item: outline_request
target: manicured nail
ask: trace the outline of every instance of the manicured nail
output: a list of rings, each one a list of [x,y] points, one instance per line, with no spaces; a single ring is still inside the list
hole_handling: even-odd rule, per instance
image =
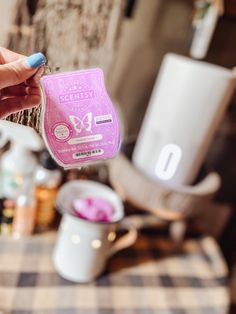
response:
[[[36,53],[31,55],[32,56],[27,57],[26,62],[28,66],[32,68],[36,68],[46,63],[46,61],[47,61],[45,56],[40,52]]]

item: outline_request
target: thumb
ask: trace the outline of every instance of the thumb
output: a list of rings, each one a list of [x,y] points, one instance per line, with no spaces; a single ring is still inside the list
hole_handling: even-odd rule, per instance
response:
[[[17,85],[23,82],[35,74],[40,66],[46,63],[46,57],[41,53],[36,53],[28,57],[19,59],[15,61],[1,65],[0,66],[0,89],[10,86]]]

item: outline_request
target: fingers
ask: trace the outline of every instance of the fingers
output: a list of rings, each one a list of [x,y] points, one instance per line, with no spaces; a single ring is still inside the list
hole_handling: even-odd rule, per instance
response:
[[[34,107],[40,104],[41,100],[41,95],[39,85],[39,81],[44,71],[44,65],[46,62],[45,56],[41,53],[36,53],[28,57],[16,53],[1,47],[0,48],[0,118],[4,118],[10,114],[15,112]]]
[[[5,88],[1,90],[1,97],[3,98],[8,97],[19,96],[23,96],[27,94],[27,87],[23,82],[22,84]]]
[[[5,88],[6,89],[1,90],[1,98],[3,99],[8,97],[12,97],[30,95],[41,95],[40,90],[38,86],[37,87],[27,86],[23,83],[22,84]]]
[[[26,89],[26,93],[29,95],[37,95],[41,97],[41,93],[39,88],[37,87],[27,87]]]
[[[38,87],[40,83],[40,79],[42,75],[43,75],[45,70],[44,66],[40,67],[36,73],[35,74],[35,75],[30,78],[26,81],[26,84],[32,87]]]
[[[7,63],[12,62],[25,57],[25,56],[11,51],[5,48],[1,47],[0,48],[0,64],[4,64]]]
[[[40,53],[37,53],[27,58],[21,58],[15,61],[1,65],[0,66],[0,89],[10,86],[17,85],[25,81],[37,73],[39,67],[43,65],[46,61],[46,59],[44,55]]]
[[[14,98],[7,98],[0,101],[0,118],[4,118],[13,113],[23,110],[32,108],[39,105],[41,101],[41,97],[38,95],[31,94],[29,95],[16,97]]]

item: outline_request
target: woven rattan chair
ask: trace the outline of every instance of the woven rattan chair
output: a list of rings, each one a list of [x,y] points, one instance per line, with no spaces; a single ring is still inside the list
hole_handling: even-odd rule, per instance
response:
[[[127,201],[136,207],[154,215],[163,221],[171,222],[171,227],[170,231],[175,239],[182,239],[185,232],[186,225],[185,221],[196,213],[199,208],[206,208],[207,204],[210,204],[212,198],[220,186],[220,176],[216,173],[209,173],[202,181],[195,185],[191,186],[185,186],[183,185],[176,188],[168,188],[155,181],[153,181],[138,170],[134,166],[123,154],[119,154],[116,158],[109,161],[109,177],[111,185],[124,201]]]

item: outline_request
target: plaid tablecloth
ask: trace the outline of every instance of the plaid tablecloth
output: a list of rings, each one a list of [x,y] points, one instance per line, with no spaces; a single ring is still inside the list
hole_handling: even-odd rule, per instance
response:
[[[186,240],[179,250],[169,241],[153,233],[142,233],[134,247],[119,253],[110,260],[106,272],[95,282],[88,284],[77,284],[64,280],[54,271],[51,256],[56,234],[55,231],[41,235],[37,235],[27,239],[18,241],[7,238],[0,238],[0,313],[23,314],[73,314],[77,313],[84,314],[180,314],[195,314],[199,313],[212,314],[220,314],[227,313],[229,302],[229,295],[227,285],[227,269],[216,242],[210,237]]]

